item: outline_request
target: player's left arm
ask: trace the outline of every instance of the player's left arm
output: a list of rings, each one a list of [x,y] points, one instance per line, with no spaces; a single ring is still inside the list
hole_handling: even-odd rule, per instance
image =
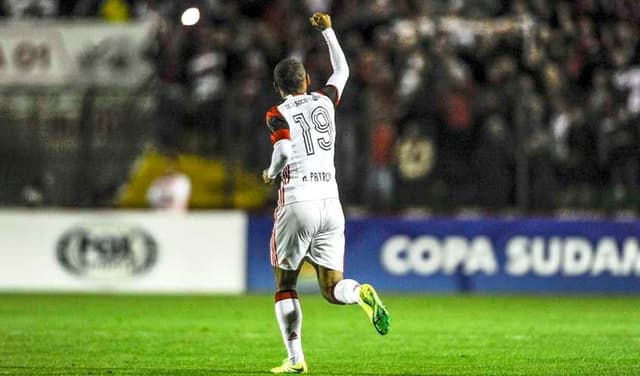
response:
[[[266,123],[271,134],[271,139],[274,148],[272,154],[271,163],[268,169],[263,170],[262,177],[265,184],[273,184],[288,162],[292,154],[292,148],[290,138],[289,126],[284,118],[280,113],[276,105],[266,113]]]
[[[274,144],[274,149],[272,154],[271,163],[269,167],[263,171],[263,180],[265,184],[270,184],[274,183],[276,179],[281,173],[283,169],[287,164],[292,154],[292,148],[290,140],[284,139],[279,141]]]
[[[324,13],[315,13],[310,19],[310,23],[317,29],[321,31],[323,37],[328,47],[333,73],[328,80],[325,87],[320,90],[323,94],[327,95],[337,106],[349,76],[349,69],[346,57],[339,43],[336,35],[332,27],[331,19],[329,15]]]

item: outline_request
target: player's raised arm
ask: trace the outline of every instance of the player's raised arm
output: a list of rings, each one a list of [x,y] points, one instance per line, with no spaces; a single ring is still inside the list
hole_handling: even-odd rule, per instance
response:
[[[337,39],[336,35],[332,27],[331,18],[328,14],[322,13],[315,13],[310,19],[310,23],[317,29],[321,31],[324,38],[328,46],[333,73],[326,83],[327,87],[321,90],[332,99],[336,105],[339,101],[341,96],[349,75],[349,69],[346,58]]]

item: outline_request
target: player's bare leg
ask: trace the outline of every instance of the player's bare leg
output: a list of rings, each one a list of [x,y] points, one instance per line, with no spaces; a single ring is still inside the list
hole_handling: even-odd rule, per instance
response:
[[[387,334],[390,326],[390,317],[388,311],[378,296],[374,288],[368,284],[360,284],[356,281],[352,279],[344,279],[342,272],[334,270],[318,265],[314,265],[318,277],[318,281],[323,297],[329,302],[333,304],[353,304],[358,303],[363,309],[368,316],[375,329],[382,335]]]
[[[300,270],[285,270],[275,267],[274,271],[276,283],[275,304],[275,313],[281,332],[284,344],[287,350],[288,358],[284,360],[282,365],[271,369],[271,373],[307,373],[307,367],[302,349],[301,339],[302,311],[298,299],[296,288],[298,275]]]

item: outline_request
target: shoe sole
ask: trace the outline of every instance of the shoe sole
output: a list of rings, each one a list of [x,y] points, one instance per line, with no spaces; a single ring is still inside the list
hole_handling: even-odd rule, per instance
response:
[[[385,335],[388,333],[390,325],[390,316],[388,311],[378,296],[374,288],[370,285],[361,285],[361,289],[364,289],[363,300],[371,309],[371,320],[374,327],[380,335]]]

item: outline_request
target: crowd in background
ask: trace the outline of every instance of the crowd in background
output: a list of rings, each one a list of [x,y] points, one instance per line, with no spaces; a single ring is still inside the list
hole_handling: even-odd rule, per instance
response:
[[[33,7],[22,7],[26,2],[5,0],[1,12],[8,17],[35,16],[93,16],[115,21],[149,18],[157,22],[157,37],[148,52],[157,69],[156,144],[169,152],[193,152],[211,156],[223,156],[233,163],[259,172],[268,165],[271,147],[264,119],[265,110],[280,100],[272,87],[271,70],[279,60],[290,55],[303,59],[315,87],[321,87],[332,71],[324,41],[308,24],[309,15],[317,11],[329,12],[349,63],[351,75],[337,112],[336,166],[343,202],[381,211],[424,206],[436,211],[465,207],[487,210],[517,207],[530,212],[547,212],[566,207],[615,209],[640,208],[640,2],[633,0],[450,0],[260,1],[256,0],[179,2],[106,0],[79,0],[74,2],[32,1]],[[180,25],[181,11],[197,4],[202,16],[197,26]]]

